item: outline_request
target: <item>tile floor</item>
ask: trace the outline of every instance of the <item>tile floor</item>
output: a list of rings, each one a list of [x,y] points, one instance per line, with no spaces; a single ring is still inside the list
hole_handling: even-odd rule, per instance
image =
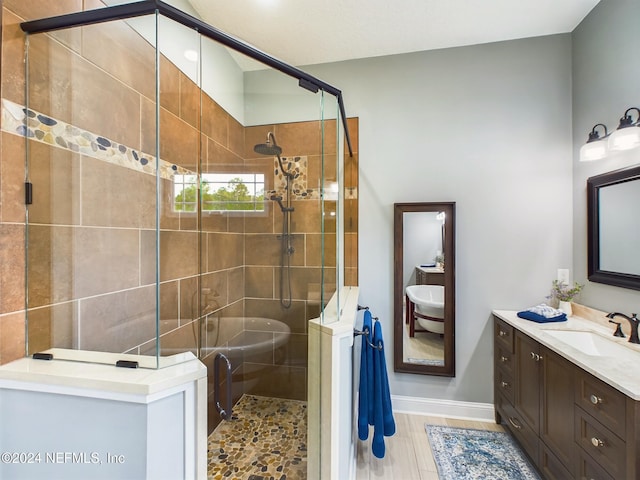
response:
[[[234,407],[232,420],[221,422],[208,438],[208,480],[304,480],[306,476],[306,445],[307,417],[306,402],[248,395],[244,395]]]

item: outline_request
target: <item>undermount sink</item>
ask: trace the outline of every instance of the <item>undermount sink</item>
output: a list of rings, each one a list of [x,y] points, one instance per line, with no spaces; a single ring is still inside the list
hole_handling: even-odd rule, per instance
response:
[[[628,348],[604,337],[596,333],[588,331],[558,330],[545,330],[545,333],[583,353],[590,356],[616,356],[623,352],[628,351]]]

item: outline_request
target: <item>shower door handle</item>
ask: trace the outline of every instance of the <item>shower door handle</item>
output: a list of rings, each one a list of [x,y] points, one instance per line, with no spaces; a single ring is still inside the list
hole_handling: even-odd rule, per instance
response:
[[[216,408],[222,419],[227,420],[231,418],[232,412],[232,370],[231,363],[227,357],[222,353],[218,353],[215,357],[214,362],[214,400]],[[220,403],[220,393],[219,389],[220,381],[220,363],[222,359],[226,362],[226,403],[229,411],[223,409]]]

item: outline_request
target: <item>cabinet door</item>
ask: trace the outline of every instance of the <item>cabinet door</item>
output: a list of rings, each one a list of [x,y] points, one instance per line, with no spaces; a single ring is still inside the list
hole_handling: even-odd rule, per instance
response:
[[[543,359],[540,355],[539,344],[519,331],[515,331],[515,338],[516,373],[515,386],[515,409],[537,435],[539,434],[540,416],[540,366]]]
[[[573,470],[576,452],[573,433],[574,411],[574,398],[575,380],[577,376],[577,367],[555,353],[544,347],[540,347],[542,358],[540,363],[542,372],[542,399],[540,437],[546,445],[567,469]]]

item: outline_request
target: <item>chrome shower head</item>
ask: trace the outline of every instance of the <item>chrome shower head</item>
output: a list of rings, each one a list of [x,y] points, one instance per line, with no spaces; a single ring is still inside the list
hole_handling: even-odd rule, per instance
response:
[[[268,132],[266,142],[262,144],[258,144],[254,146],[254,152],[255,152],[261,155],[274,156],[279,156],[282,152],[282,148],[277,145],[274,134],[272,132]]]

